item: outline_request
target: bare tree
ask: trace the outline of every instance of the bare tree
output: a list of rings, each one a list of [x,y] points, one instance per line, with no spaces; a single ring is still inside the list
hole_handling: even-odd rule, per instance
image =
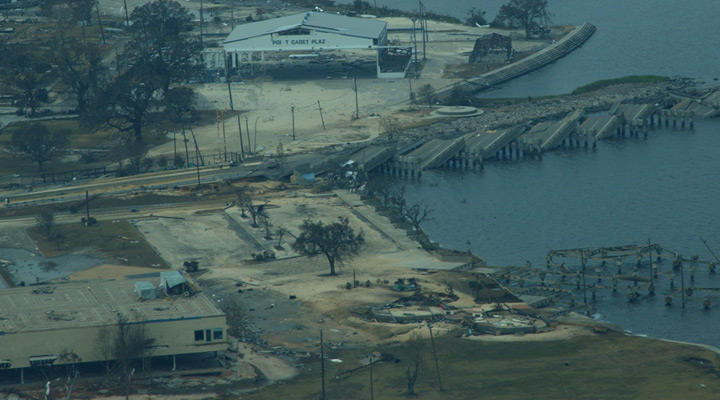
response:
[[[405,187],[401,186],[390,192],[387,205],[391,210],[393,214],[396,218],[403,219],[406,217],[407,207],[408,209],[407,201],[405,197]]]
[[[50,211],[46,209],[42,209],[36,219],[38,227],[43,234],[49,239],[51,239],[52,234],[55,229],[56,225],[54,219],[54,214]]]
[[[271,240],[272,239],[271,232],[272,224],[270,223],[270,219],[269,217],[266,213],[262,213],[258,215],[259,224],[265,229],[265,237],[263,237],[267,240]]]
[[[386,137],[389,141],[393,141],[396,134],[401,131],[401,125],[397,118],[390,116],[385,116],[380,121],[380,125],[381,131]]]
[[[422,232],[420,225],[422,222],[430,220],[429,215],[431,214],[432,210],[422,203],[424,201],[420,201],[406,208],[405,212],[405,216],[407,220],[411,223],[414,229],[418,234]]]
[[[57,250],[61,249],[64,243],[67,238],[66,233],[56,227],[52,232],[48,238],[50,240],[54,242],[55,242]]]
[[[258,216],[263,214],[264,208],[267,203],[256,205],[253,200],[249,193],[248,194],[249,190],[243,190],[238,193],[238,204],[241,208],[242,216],[245,217],[245,211],[249,212],[252,219],[252,227],[258,227],[257,219],[258,221]]]
[[[129,392],[131,378],[135,370],[133,366],[137,361],[141,361],[143,370],[149,369],[149,358],[152,353],[152,346],[156,341],[149,336],[145,325],[138,321],[129,321],[127,317],[120,315],[116,325],[105,327],[100,330],[95,343],[96,350],[99,356],[105,363],[106,373],[109,377],[115,372],[119,374],[119,382],[126,392]]]
[[[249,198],[252,191],[252,187],[247,185],[237,187],[236,192],[236,204],[240,207],[241,213],[241,218],[247,218],[246,211],[247,211],[246,207],[247,203],[253,200]]]
[[[287,232],[286,228],[280,227],[274,231],[277,237],[278,241],[277,247],[281,247],[282,245],[282,239],[283,237]]]
[[[418,89],[418,96],[421,101],[427,102],[430,108],[432,108],[435,95],[435,90],[433,86],[429,84],[425,84]]]
[[[228,334],[237,338],[242,341],[248,337],[252,331],[254,325],[250,314],[238,298],[230,295],[218,304],[226,316],[227,328]]]
[[[72,392],[76,382],[79,375],[79,370],[77,364],[82,362],[82,360],[77,354],[70,350],[64,349],[58,356],[58,360],[65,365],[67,378],[65,385],[66,396],[66,400],[70,400]]]
[[[99,329],[98,335],[95,341],[95,352],[99,359],[102,360],[105,372],[105,380],[108,384],[113,371],[113,365],[112,360],[114,359],[113,354],[113,338],[115,333],[111,326],[104,326]]]
[[[417,381],[420,368],[423,363],[423,359],[422,354],[424,345],[420,338],[416,333],[412,333],[408,342],[409,362],[406,367],[407,389],[407,395],[416,395],[415,386]]]

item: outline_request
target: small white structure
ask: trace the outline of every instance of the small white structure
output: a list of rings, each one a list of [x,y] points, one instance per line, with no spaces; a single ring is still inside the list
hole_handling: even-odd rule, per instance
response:
[[[184,294],[189,297],[189,287],[187,282],[184,276],[178,271],[164,271],[160,273],[160,286],[163,291],[166,296]]]
[[[142,300],[149,300],[156,299],[158,294],[155,286],[151,282],[147,281],[135,282],[135,292],[138,298]]]

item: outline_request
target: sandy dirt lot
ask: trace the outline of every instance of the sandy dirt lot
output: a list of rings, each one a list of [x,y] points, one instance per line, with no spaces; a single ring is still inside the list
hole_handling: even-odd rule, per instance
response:
[[[305,152],[335,144],[370,141],[382,133],[381,120],[389,117],[398,118],[404,126],[417,123],[416,119],[398,115],[402,110],[422,110],[415,116],[424,120],[430,115],[426,105],[416,105],[409,102],[411,92],[416,93],[421,86],[429,85],[438,90],[451,85],[458,80],[445,77],[446,66],[466,64],[477,37],[498,31],[488,28],[481,28],[428,21],[427,55],[420,65],[416,76],[414,68],[406,79],[378,79],[375,75],[375,51],[361,50],[329,51],[320,53],[317,59],[290,59],[286,53],[266,54],[267,64],[255,66],[253,75],[241,73],[231,77],[232,107],[239,115],[223,112],[231,109],[228,86],[224,83],[209,83],[196,85],[197,109],[218,111],[219,122],[193,127],[200,149],[210,162],[219,163],[224,152],[239,152],[241,145],[238,133],[242,131],[244,148],[259,154],[274,154],[281,142],[286,153]],[[254,14],[258,6],[266,10],[265,18],[297,13],[304,10],[288,8],[284,3],[274,1],[244,2],[234,15]],[[513,32],[514,39],[513,46],[518,51],[537,50],[548,42],[519,40],[520,32]],[[407,29],[413,27],[410,18],[380,18],[392,29]],[[412,47],[412,37],[406,33],[390,33],[389,40],[395,45]],[[205,13],[229,20],[229,8],[205,4]],[[151,150],[151,156],[173,154],[173,142]],[[182,4],[192,10],[199,10],[199,1],[190,1]],[[143,1],[127,2],[130,9]],[[228,26],[220,29],[224,34],[231,32]],[[357,102],[355,90],[354,77],[357,77]],[[108,10],[114,9],[117,5],[108,4]],[[294,125],[295,139],[291,138]]]
[[[152,216],[140,214],[132,223],[148,242],[173,268],[181,268],[183,261],[198,260],[201,270],[195,277],[207,293],[220,304],[230,296],[238,297],[247,309],[259,338],[271,345],[299,351],[317,349],[319,330],[323,329],[326,341],[338,345],[368,345],[406,340],[414,332],[426,336],[423,324],[370,323],[364,315],[368,306],[388,304],[402,296],[389,288],[396,279],[416,277],[425,291],[444,292],[448,273],[419,271],[452,269],[460,263],[444,263],[435,258],[351,193],[341,192],[327,196],[316,196],[305,190],[295,189],[275,192],[273,184],[258,184],[259,194],[268,201],[266,210],[275,229],[282,227],[289,232],[281,239],[266,239],[263,227],[253,227],[249,218],[244,218],[237,207],[218,204],[216,209],[199,211],[191,207],[154,210]],[[238,77],[232,83],[234,109],[240,111],[240,119],[232,118],[207,125],[194,127],[201,151],[209,155],[239,150],[238,121],[245,137],[250,132],[253,151],[262,154],[274,154],[281,142],[286,152],[308,152],[334,144],[369,141],[381,134],[380,120],[406,109],[425,109],[408,103],[411,84],[414,90],[428,83],[437,89],[453,83],[443,75],[445,65],[465,62],[476,37],[489,31],[473,27],[461,27],[431,22],[427,59],[418,78],[382,80],[369,75],[358,77],[356,104],[353,77],[343,70],[309,66],[319,79],[300,80],[285,72],[270,68],[254,77]],[[341,216],[347,217],[355,231],[364,231],[366,243],[360,254],[340,267],[338,276],[328,276],[327,259],[298,257],[290,248],[299,226],[307,218],[331,222]],[[198,107],[207,110],[225,110],[230,108],[226,84],[198,84]],[[288,379],[292,368],[279,359],[255,355],[253,346],[245,345],[246,358],[272,380]],[[71,279],[107,278],[145,272],[140,269],[101,266],[71,275]],[[488,340],[531,340],[535,338],[565,338],[582,332],[580,327],[545,334],[494,338]],[[117,2],[103,1],[104,12],[124,15]],[[275,252],[276,260],[256,262],[252,256],[265,251]],[[151,156],[174,153],[171,142],[150,151]],[[475,303],[470,296],[459,293],[455,306],[470,307]],[[280,2],[273,0],[264,4],[277,13],[289,13]],[[404,19],[388,19],[390,27],[410,27],[412,22]],[[341,60],[367,58],[367,54],[347,52],[339,56]],[[22,234],[0,233],[9,242],[22,242]],[[436,334],[448,332],[452,324],[438,324]],[[345,286],[354,279],[363,285],[348,291]],[[516,46],[534,47],[542,44],[517,42]],[[137,0],[127,1],[130,8],[144,2]],[[199,2],[186,2],[186,7],[197,8]],[[409,37],[396,37],[399,42],[409,43]],[[293,116],[296,139],[292,139]],[[353,119],[357,107],[360,119]],[[323,113],[321,121],[318,100]]]

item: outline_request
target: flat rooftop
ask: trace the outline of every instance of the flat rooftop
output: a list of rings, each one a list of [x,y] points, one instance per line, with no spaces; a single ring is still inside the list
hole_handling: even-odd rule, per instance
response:
[[[130,279],[57,283],[0,290],[0,334],[29,332],[84,327],[109,325],[117,323],[119,315],[123,315],[131,322],[137,321],[156,322],[193,319],[225,315],[208,296],[197,292],[188,297],[182,296],[166,296],[158,287],[158,299],[141,301],[135,291],[135,283],[149,281],[157,288],[160,282],[159,273],[157,277],[144,277],[140,279]],[[191,286],[195,286],[192,281],[188,280]]]

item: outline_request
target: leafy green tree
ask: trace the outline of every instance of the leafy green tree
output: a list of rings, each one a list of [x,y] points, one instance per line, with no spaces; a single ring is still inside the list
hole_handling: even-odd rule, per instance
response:
[[[132,132],[135,141],[142,144],[143,138],[142,128],[147,125],[149,115],[167,105],[164,100],[171,96],[170,87],[172,83],[181,83],[200,75],[203,69],[200,58],[201,44],[198,38],[191,35],[192,21],[190,13],[177,2],[172,0],[155,0],[134,9],[131,16],[132,24],[130,28],[131,39],[125,46],[120,57],[122,64],[119,76],[108,84],[93,103],[93,108],[89,120],[96,124],[102,124],[116,129],[121,132]]]
[[[15,104],[18,108],[18,114],[25,115],[34,115],[39,105],[48,99],[47,90],[42,86],[46,81],[46,74],[51,68],[42,55],[38,53],[37,49],[27,45],[10,45],[4,44],[0,49],[0,75],[3,81],[7,83],[14,98]]]
[[[321,221],[316,222],[306,219],[300,227],[300,234],[292,246],[292,249],[302,255],[314,257],[322,254],[326,257],[329,263],[330,271],[331,276],[337,275],[335,268],[336,264],[341,264],[346,260],[357,254],[364,243],[364,234],[361,230],[357,235],[349,224],[349,220],[345,217],[339,217],[337,222],[326,225]]]
[[[520,27],[524,29],[526,34],[526,38],[530,38],[533,26],[538,26],[537,20],[547,20],[548,16],[546,11],[547,5],[547,0],[511,0],[501,7],[492,25],[512,27]]]
[[[142,64],[132,67],[111,82],[94,97],[89,112],[85,119],[95,126],[104,126],[116,129],[122,133],[128,132],[132,133],[133,140],[139,143],[143,143],[143,127],[149,123],[149,115],[153,112],[158,110],[161,103],[158,80],[154,80],[148,65]]]
[[[37,163],[40,171],[43,171],[43,165],[46,161],[50,161],[58,152],[66,147],[68,143],[67,133],[63,131],[51,131],[44,125],[37,123],[33,123],[23,129],[19,129],[12,134],[10,144],[11,148],[19,155]]]
[[[88,96],[97,91],[105,80],[107,68],[102,62],[102,55],[98,46],[90,43],[83,43],[77,39],[69,36],[64,29],[59,28],[56,32],[51,48],[50,55],[63,81],[69,86],[76,96],[78,112],[83,113],[88,112]]]
[[[474,7],[469,10],[467,14],[468,16],[466,20],[466,24],[472,26],[482,25],[486,25],[487,23],[486,19],[484,18],[485,12]]]
[[[84,21],[92,21],[92,15],[93,11],[98,5],[98,0],[65,0],[65,3],[71,11],[72,18],[75,22]]]
[[[142,68],[160,82],[158,88],[165,94],[169,90],[171,83],[181,83],[200,76],[203,66],[200,59],[201,43],[198,37],[191,35],[192,25],[192,17],[189,11],[173,0],[155,0],[134,9],[130,17],[132,24],[129,30],[132,39],[125,46],[122,57],[125,65],[132,66],[145,63],[148,68]]]

